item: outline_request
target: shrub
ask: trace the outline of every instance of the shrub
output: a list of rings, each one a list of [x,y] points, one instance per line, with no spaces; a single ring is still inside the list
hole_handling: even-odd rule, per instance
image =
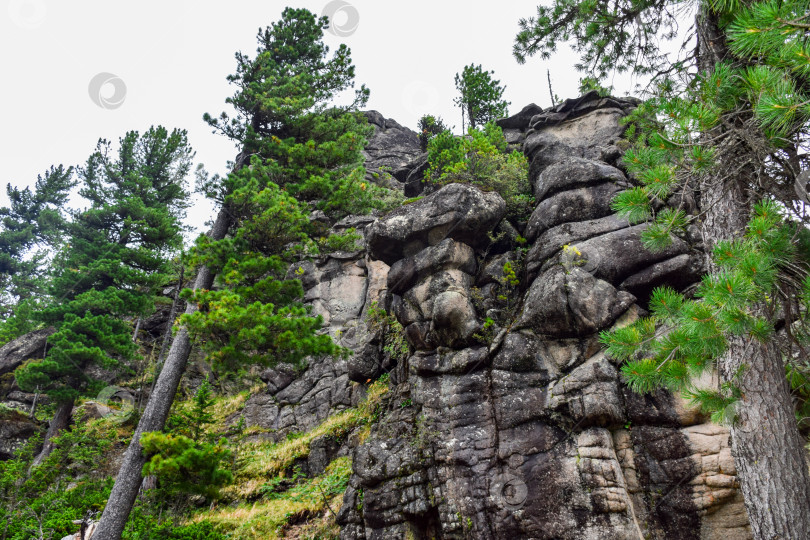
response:
[[[175,435],[158,432],[146,432],[141,437],[143,452],[148,459],[143,469],[143,476],[155,475],[167,492],[174,494],[185,493],[195,493],[211,498],[217,498],[220,487],[230,482],[233,478],[231,472],[220,467],[222,463],[230,461],[231,452],[225,445],[225,439],[215,444],[195,441],[182,435]]]
[[[503,197],[507,204],[506,218],[519,221],[527,219],[533,209],[533,199],[528,178],[528,161],[520,151],[507,152],[508,146],[500,127],[490,121],[480,129],[470,129],[466,137],[455,137],[447,130],[432,138],[428,145],[428,155],[429,167],[425,174],[425,182],[440,185],[456,182],[474,185],[484,190],[496,191]]]

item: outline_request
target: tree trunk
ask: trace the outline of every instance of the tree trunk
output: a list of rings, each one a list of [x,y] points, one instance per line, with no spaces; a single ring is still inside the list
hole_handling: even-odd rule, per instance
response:
[[[142,453],[140,438],[143,433],[162,430],[187,363],[191,348],[191,343],[186,327],[181,327],[173,341],[162,369],[127,450],[110,496],[103,512],[97,529],[93,536],[93,540],[119,540],[141,485],[142,479],[141,471],[146,461]],[[214,240],[220,240],[224,238],[231,224],[231,218],[226,206],[222,207],[208,236]],[[201,266],[198,271],[193,289],[210,289],[213,283],[214,275],[207,267]],[[185,311],[189,315],[197,310],[195,303],[189,302]]]
[[[810,539],[810,476],[805,458],[804,444],[799,434],[789,387],[780,350],[775,341],[763,344],[749,337],[732,337],[726,354],[717,361],[720,383],[731,383],[741,390],[742,396],[736,408],[736,421],[731,427],[731,447],[754,538],[763,540],[784,539]],[[718,240],[738,238],[743,234],[749,217],[749,207],[740,182],[735,179],[723,186],[718,181],[704,187],[702,199],[705,213],[703,232],[708,252]]]
[[[780,349],[775,342],[763,344],[747,336],[729,338],[727,351],[717,362],[720,383],[734,384],[743,394],[736,406],[736,421],[731,427],[731,448],[753,535],[758,540],[797,540],[810,538],[810,481],[803,444],[797,428],[791,396]],[[740,169],[744,173],[725,181],[717,177],[707,180],[701,187],[702,232],[710,271],[717,271],[708,255],[719,240],[741,238],[750,218],[751,205],[745,189],[749,179],[743,177],[745,170],[753,172],[751,167],[742,167],[751,151],[741,141],[721,155],[718,169],[721,174]],[[698,66],[701,72],[711,72],[716,64],[729,56],[724,32],[719,28],[717,16],[704,7],[698,15]]]
[[[60,433],[68,427],[74,402],[72,401],[59,403],[50,424],[45,436],[42,449],[32,463],[32,467],[38,466],[48,457],[55,447],[53,440]]]

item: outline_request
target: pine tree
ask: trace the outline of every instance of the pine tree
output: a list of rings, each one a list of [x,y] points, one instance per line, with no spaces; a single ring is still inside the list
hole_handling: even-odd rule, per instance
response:
[[[494,71],[487,71],[482,69],[481,65],[470,64],[464,67],[462,74],[455,74],[455,85],[460,95],[454,99],[455,104],[462,109],[462,118],[466,120],[472,129],[507,115],[507,109],[510,103],[501,98],[506,87],[500,86],[500,81],[492,78]]]
[[[810,497],[810,481],[782,360],[790,351],[782,350],[772,336],[779,320],[789,329],[798,323],[795,311],[804,271],[794,263],[797,226],[782,218],[783,213],[801,221],[804,212],[794,185],[808,162],[801,149],[806,146],[810,96],[807,1],[739,3],[732,1],[702,2],[696,15],[697,49],[685,45],[674,62],[659,47],[659,38],[675,38],[677,3],[644,0],[624,2],[556,2],[550,7],[539,7],[535,18],[522,20],[514,51],[519,61],[537,52],[547,58],[563,41],[573,40],[582,60],[579,67],[599,79],[614,70],[650,75],[649,99],[633,114],[627,135],[636,143],[623,160],[638,186],[617,196],[613,207],[633,222],[650,221],[642,239],[651,250],[665,246],[690,223],[698,225],[707,244],[707,275],[694,302],[666,289],[656,291],[651,301],[653,317],[604,338],[612,355],[629,360],[623,371],[630,385],[643,392],[662,386],[687,390],[700,406],[731,422],[732,449],[755,538],[810,538],[810,518],[805,511]],[[721,385],[713,391],[695,390],[690,381],[694,374],[716,367]],[[661,205],[677,194],[699,195],[699,212],[693,216],[677,205]]]
[[[155,475],[162,488],[170,495],[186,493],[197,493],[215,499],[219,493],[219,488],[232,480],[232,473],[222,465],[231,460],[232,454],[225,439],[205,431],[206,426],[213,423],[213,414],[210,410],[215,401],[208,378],[206,378],[194,394],[190,407],[173,416],[173,427],[167,432],[148,432],[141,435],[141,443],[144,454],[148,459],[143,468],[143,475]]]
[[[338,108],[332,101],[353,85],[354,69],[348,48],[342,45],[331,56],[322,36],[329,22],[303,9],[286,8],[280,21],[258,32],[259,45],[255,58],[237,53],[237,72],[228,78],[238,89],[227,101],[237,111],[233,117],[223,112],[217,119],[206,114],[204,118],[215,129],[238,143],[242,149],[226,179],[212,178],[205,190],[223,205],[209,235],[198,240],[193,256],[200,267],[185,315],[126,454],[94,539],[103,540],[119,538],[140,487],[145,458],[139,441],[142,433],[162,431],[189,355],[192,335],[206,337],[209,354],[225,368],[249,357],[258,361],[294,360],[301,355],[339,353],[340,349],[325,336],[314,335],[321,322],[307,314],[299,303],[301,286],[281,272],[292,256],[283,241],[305,242],[304,201],[336,217],[374,206],[378,190],[363,181],[362,151],[369,128],[355,109],[365,103],[369,91],[361,87],[350,104]],[[233,335],[223,332],[228,325],[233,325]],[[228,318],[226,324],[217,319],[218,314]]]
[[[121,138],[117,155],[113,157],[110,142],[102,140],[79,173],[83,185],[79,193],[91,203],[87,209],[75,213],[67,228],[69,240],[54,259],[54,269],[49,285],[50,302],[36,315],[41,321],[55,327],[56,331],[48,340],[48,353],[44,359],[28,362],[14,372],[21,389],[46,392],[59,406],[38,462],[51,450],[50,439],[65,427],[74,400],[97,386],[87,372],[88,367],[115,368],[134,357],[136,346],[132,339],[131,319],[146,315],[153,309],[156,290],[166,280],[168,254],[180,247],[182,226],[180,222],[186,203],[185,178],[189,171],[193,154],[184,131],[153,127],[142,135],[133,131]]]
[[[27,187],[23,190],[7,185],[7,193],[10,203],[9,207],[0,208],[0,320],[0,343],[4,343],[34,329],[36,324],[30,317],[45,295],[45,272],[49,257],[60,245],[61,239],[67,225],[66,214],[64,209],[70,190],[74,187],[73,168],[60,165],[50,169],[38,177],[33,190]]]

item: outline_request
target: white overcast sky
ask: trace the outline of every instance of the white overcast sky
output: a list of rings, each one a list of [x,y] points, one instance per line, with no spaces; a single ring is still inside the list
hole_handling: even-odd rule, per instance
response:
[[[305,7],[321,15],[329,1],[234,1],[228,2],[161,0],[119,1],[5,0],[7,10],[0,14],[0,90],[4,124],[0,134],[0,206],[6,205],[5,184],[29,185],[52,164],[78,165],[85,161],[100,137],[115,141],[128,130],[144,130],[154,124],[187,129],[197,160],[211,172],[225,173],[227,161],[234,158],[236,150],[228,140],[212,133],[201,117],[205,111],[216,115],[227,108],[223,100],[233,92],[225,77],[234,71],[234,53],[239,50],[254,55],[256,30],[278,19],[285,6]],[[406,2],[351,0],[335,17],[335,26],[357,25],[345,38],[327,33],[326,41],[333,49],[343,41],[352,49],[357,83],[364,83],[372,90],[368,107],[413,129],[422,113],[437,114],[459,131],[462,117],[452,102],[456,94],[453,75],[469,63],[481,64],[505,85],[511,114],[533,101],[544,107],[551,105],[545,71],[550,69],[554,92],[563,98],[575,96],[580,75],[572,68],[576,58],[566,46],[548,62],[536,57],[519,66],[510,53],[520,18],[534,15],[538,0],[479,1],[413,0]],[[121,106],[108,110],[94,103],[87,87],[98,73],[112,73],[127,85]],[[200,229],[212,213],[211,205],[198,201],[189,213],[189,223]],[[114,98],[115,88],[108,84],[101,89],[102,97]],[[629,88],[618,84],[616,89],[624,93]]]

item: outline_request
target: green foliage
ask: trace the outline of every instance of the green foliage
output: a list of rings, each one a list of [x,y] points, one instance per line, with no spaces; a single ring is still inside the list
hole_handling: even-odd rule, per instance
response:
[[[144,455],[148,460],[144,466],[142,473],[144,476],[155,475],[163,488],[173,495],[184,493],[196,493],[211,498],[218,497],[220,487],[231,482],[233,477],[230,471],[222,467],[223,463],[228,463],[231,458],[231,452],[227,447],[224,438],[215,444],[197,441],[185,436],[154,432],[148,432],[141,435],[141,443]]]
[[[141,507],[136,506],[132,513],[122,536],[122,540],[150,540],[154,539],[169,540],[225,540],[227,537],[215,529],[214,525],[207,521],[203,521],[180,526],[175,525],[171,520],[160,521],[160,517],[151,512],[146,511]]]
[[[677,3],[666,0],[622,0],[615,2],[600,0],[579,1],[555,0],[551,6],[544,5],[538,6],[536,16],[519,20],[520,31],[516,37],[513,53],[518,62],[524,63],[527,57],[537,54],[547,60],[561,43],[569,42],[573,49],[580,54],[580,61],[575,66],[578,70],[592,73],[596,79],[602,79],[610,73],[629,71],[640,74],[656,73],[667,61],[667,56],[658,49],[661,42],[671,40],[676,36],[678,25],[676,9]]]
[[[59,165],[38,176],[33,191],[29,188],[21,189],[7,185],[6,192],[10,202],[8,207],[0,208],[0,292],[0,318],[6,319],[12,315],[12,311],[22,300],[32,304],[45,293],[44,277],[49,257],[48,250],[58,247],[67,225],[65,207],[70,189],[75,186],[72,168]],[[0,342],[8,341],[30,330],[19,315],[14,324],[4,325],[3,332],[10,335],[7,339],[0,338]]]
[[[425,174],[425,181],[439,186],[454,182],[474,185],[484,190],[498,192],[507,203],[507,219],[521,221],[528,218],[534,207],[534,201],[528,179],[528,161],[520,151],[507,152],[507,143],[500,127],[489,121],[480,129],[470,128],[466,137],[456,137],[447,130],[435,136],[428,144],[428,157],[429,167]]]
[[[206,114],[205,119],[213,128],[234,140],[249,145],[254,142],[262,146],[260,139],[274,136],[299,138],[300,130],[312,127],[300,122],[302,113],[310,111],[314,113],[323,112],[336,94],[354,86],[354,69],[349,48],[342,43],[330,58],[329,48],[323,41],[323,32],[329,25],[326,17],[318,18],[306,9],[285,8],[280,20],[259,31],[257,35],[258,47],[256,57],[252,58],[242,53],[236,53],[237,71],[227,79],[238,88],[236,93],[225,101],[236,109],[236,115],[233,119],[223,112],[218,119]],[[367,101],[368,91],[364,86],[355,92],[354,101],[343,110],[355,110]],[[305,120],[314,120],[318,114],[306,115]]]
[[[340,251],[349,252],[357,251],[360,247],[357,243],[358,240],[363,239],[361,235],[357,233],[355,228],[349,228],[342,232],[331,234],[327,237],[320,239],[318,248],[322,252],[328,253]]]
[[[440,117],[435,117],[431,115],[423,115],[418,122],[417,130],[420,147],[423,152],[427,151],[429,141],[435,136],[449,129]]]
[[[790,241],[795,231],[794,226],[784,222],[775,203],[767,202],[757,206],[743,239],[718,243],[712,256],[721,271],[705,276],[695,295],[697,299],[689,299],[667,287],[655,289],[650,301],[651,316],[625,327],[600,334],[609,356],[626,363],[621,368],[624,378],[633,390],[644,393],[663,387],[681,391],[705,412],[712,412],[715,420],[732,421],[735,402],[741,397],[734,383],[724,383],[717,392],[692,387],[692,380],[714,365],[714,361],[726,351],[728,336],[743,335],[762,342],[772,339],[773,322],[756,315],[755,308],[759,302],[768,302],[778,283],[778,270],[792,259],[793,251]]]
[[[103,476],[99,471],[104,457],[119,437],[103,420],[77,426],[54,439],[57,448],[36,468],[30,467],[41,439],[35,435],[9,460],[0,462],[0,538],[11,540],[29,540],[33,538],[61,537],[76,532],[77,526],[71,522],[99,512],[103,508],[112,486],[112,478]]]
[[[303,529],[296,528],[296,537],[305,538],[337,538],[340,529],[334,524],[335,514],[352,473],[351,459],[347,457],[339,457],[329,464],[323,474],[313,478],[300,481],[282,493],[268,491],[266,495],[257,501],[225,506],[199,514],[201,518],[208,520],[234,540],[260,538],[280,538],[286,535],[288,525],[304,522],[320,515],[325,517],[319,520],[323,525],[308,526]]]
[[[141,435],[142,452],[148,460],[142,471],[143,476],[155,475],[158,479],[161,489],[170,497],[186,493],[199,494],[211,498],[218,498],[219,488],[231,482],[234,475],[223,465],[230,464],[232,454],[224,438],[216,442],[216,437],[206,433],[206,427],[214,422],[214,416],[210,408],[216,403],[207,377],[199,387],[190,403],[190,407],[185,408],[171,418],[169,423],[172,433],[148,432]]]
[[[223,179],[215,178],[205,186],[208,194],[222,200],[233,219],[232,233],[216,243],[202,236],[191,251],[190,264],[204,264],[219,276],[215,290],[185,291],[183,297],[201,307],[195,314],[181,316],[181,321],[202,344],[217,367],[232,370],[249,361],[272,365],[279,362],[300,363],[308,356],[345,355],[346,351],[335,345],[327,335],[320,333],[322,319],[311,316],[303,301],[303,290],[299,279],[287,279],[287,268],[304,253],[316,253],[318,248],[308,217],[311,208],[321,209],[334,219],[385,205],[385,189],[365,183],[362,150],[372,129],[357,108],[365,103],[369,92],[363,87],[357,91],[353,102],[341,108],[333,104],[338,95],[353,87],[354,68],[348,48],[342,44],[332,56],[323,41],[323,31],[329,23],[304,9],[286,8],[280,21],[259,32],[256,57],[237,54],[237,72],[228,78],[238,89],[227,101],[237,110],[234,119],[224,113],[218,118],[204,117],[214,128],[243,145],[243,153],[252,155],[250,161]],[[349,232],[324,239],[319,243],[325,249],[350,247],[356,238]]]
[[[362,150],[372,130],[363,115],[356,112],[368,100],[368,91],[364,86],[357,90],[352,102],[344,106],[334,105],[335,97],[354,86],[354,69],[349,48],[342,44],[330,57],[328,48],[323,41],[323,31],[329,25],[325,17],[318,18],[306,9],[285,8],[281,20],[259,31],[257,55],[253,58],[241,53],[236,53],[237,71],[227,79],[238,88],[236,93],[225,101],[237,110],[233,119],[223,112],[218,119],[207,114],[203,117],[215,130],[240,143],[245,154],[261,155],[265,167],[271,168],[269,180],[285,189],[297,199],[316,202],[316,207],[337,218],[350,213],[360,213],[379,206],[383,188],[365,184]],[[221,199],[230,193],[231,183],[227,178],[219,190],[209,190]]]
[[[39,298],[33,297],[29,297],[18,301],[11,314],[0,322],[0,346],[38,328],[40,324],[36,319],[36,314],[41,308],[42,302]]]
[[[481,65],[470,64],[464,67],[462,74],[455,74],[455,85],[460,95],[453,102],[462,109],[462,114],[472,128],[476,127],[506,116],[509,103],[501,98],[506,87],[500,86],[500,81],[492,78],[494,71],[487,71],[482,69]]]
[[[109,368],[119,365],[120,360],[132,358],[135,352],[130,323],[125,319],[147,315],[152,310],[156,291],[164,282],[168,269],[167,256],[182,243],[181,222],[186,206],[185,180],[193,156],[185,131],[175,130],[170,133],[163,127],[153,127],[143,134],[133,131],[121,138],[117,154],[113,157],[110,142],[101,139],[79,175],[83,182],[80,194],[91,203],[88,209],[75,213],[67,227],[69,241],[54,258],[53,273],[48,289],[52,300],[36,316],[46,324],[55,326],[57,330],[49,339],[48,355],[45,359],[29,362],[15,372],[20,387],[28,391],[43,390],[58,401],[70,401],[89,389],[93,381],[84,373],[87,367],[93,365]]]
[[[736,10],[728,31],[730,49],[741,58],[755,59],[758,64],[747,68],[743,77],[748,87],[746,96],[753,105],[753,110],[765,131],[774,137],[784,137],[794,132],[810,119],[810,95],[807,84],[810,80],[810,48],[807,43],[810,29],[807,24],[807,14],[810,4],[805,0],[781,2],[772,0],[752,4]]]
[[[176,414],[171,416],[167,422],[167,426],[174,434],[186,436],[196,442],[201,441],[207,426],[214,423],[214,416],[210,409],[214,405],[215,401],[208,378],[206,377],[194,395],[189,406],[183,408]],[[209,435],[208,442],[214,442]]]
[[[298,363],[309,355],[338,355],[344,352],[327,336],[316,333],[322,326],[321,317],[311,317],[302,302],[303,290],[299,279],[285,279],[291,255],[287,247],[306,240],[305,230],[309,222],[299,202],[270,180],[274,168],[254,157],[250,166],[230,175],[232,193],[228,198],[229,206],[236,215],[244,216],[231,236],[215,242],[204,236],[200,237],[190,254],[190,264],[205,264],[218,275],[222,287],[216,290],[183,291],[183,297],[201,306],[198,312],[181,316],[181,321],[193,336],[199,338],[216,366],[230,370],[246,362],[256,362],[272,365],[279,362]]]
[[[613,90],[613,86],[604,87],[596,77],[584,77],[579,80],[579,91],[581,95],[583,95],[591,91],[596,91],[600,96],[605,97],[610,96]]]

